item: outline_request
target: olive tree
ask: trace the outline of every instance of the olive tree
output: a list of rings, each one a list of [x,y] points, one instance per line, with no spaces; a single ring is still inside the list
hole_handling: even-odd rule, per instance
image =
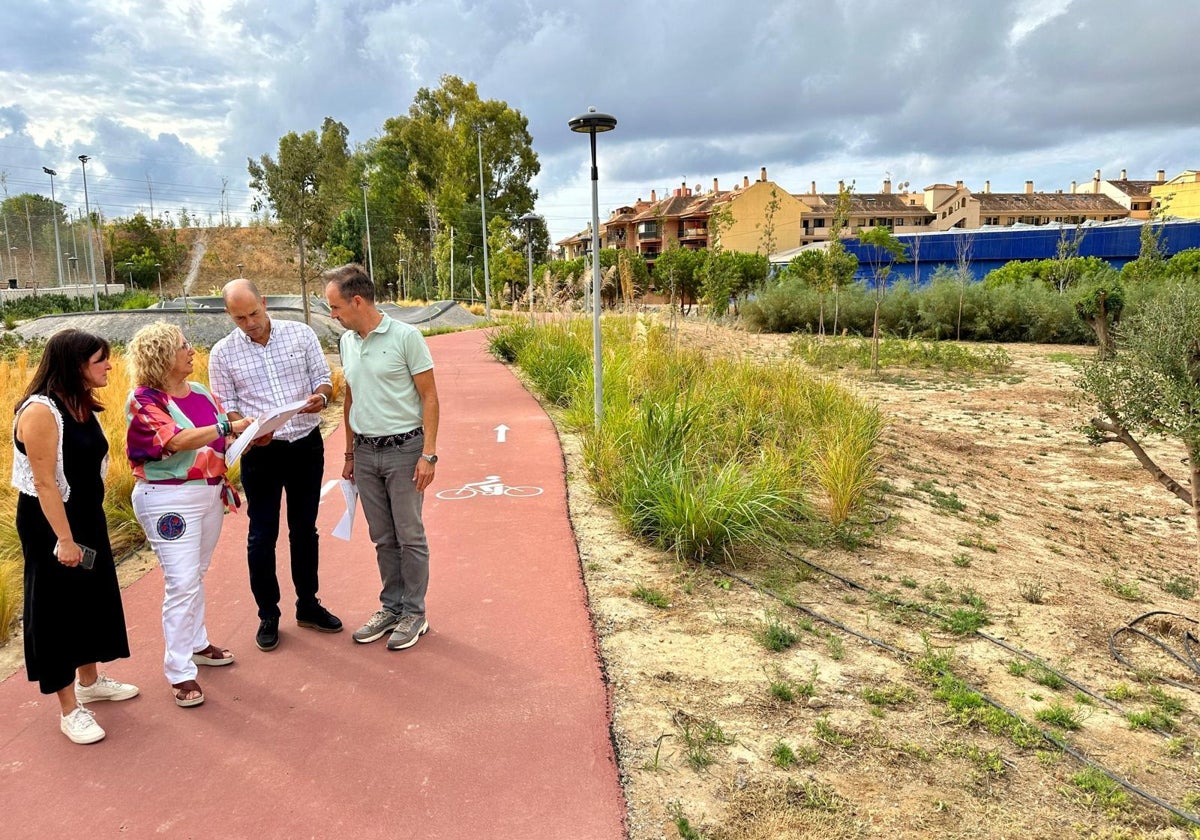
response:
[[[1076,384],[1094,401],[1100,413],[1084,429],[1093,444],[1122,443],[1163,487],[1190,507],[1194,521],[1200,530],[1200,342],[1200,291],[1192,284],[1170,284],[1148,299],[1135,315],[1125,320],[1117,332],[1114,351],[1108,359],[1097,358],[1084,365]],[[1182,463],[1187,464],[1188,476],[1181,481],[1169,474],[1148,453],[1141,442],[1152,436],[1174,440],[1183,450]]]

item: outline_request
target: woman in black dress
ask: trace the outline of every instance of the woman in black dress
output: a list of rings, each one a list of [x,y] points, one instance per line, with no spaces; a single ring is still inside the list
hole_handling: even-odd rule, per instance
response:
[[[108,443],[95,413],[102,409],[93,391],[106,385],[111,364],[106,340],[78,329],[60,331],[49,340],[30,385],[16,410],[12,485],[19,490],[16,523],[24,557],[24,653],[29,680],[38,682],[42,694],[57,694],[61,709],[60,730],[75,743],[94,743],[106,735],[84,704],[102,700],[126,700],[138,694],[137,686],[121,683],[97,672],[97,663],[130,656],[124,617],[103,505]]]

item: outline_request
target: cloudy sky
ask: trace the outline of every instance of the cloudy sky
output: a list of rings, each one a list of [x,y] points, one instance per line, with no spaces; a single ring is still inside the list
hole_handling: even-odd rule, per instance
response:
[[[406,112],[418,87],[436,87],[444,73],[476,82],[483,98],[504,100],[527,116],[541,166],[538,207],[556,240],[585,227],[590,218],[587,139],[568,130],[567,120],[593,106],[619,118],[617,130],[599,138],[601,217],[615,206],[687,183],[727,187],[767,166],[769,177],[791,192],[835,190],[839,178],[876,192],[885,177],[917,186],[961,179],[974,190],[1021,191],[1027,178],[1047,192],[1090,179],[1098,167],[1105,177],[1147,178],[1200,167],[1200,55],[1195,39],[1200,7],[1194,0],[905,0],[645,0],[611,3],[539,0],[8,0],[0,40],[0,168],[9,194],[50,191],[42,165],[57,169],[56,196],[73,210],[84,202],[78,154],[88,154],[89,201],[111,217],[167,208],[216,217],[223,192],[235,216],[248,208],[246,158],[276,152],[281,134],[318,128],[326,115],[345,123],[355,144],[379,135],[385,118]]]

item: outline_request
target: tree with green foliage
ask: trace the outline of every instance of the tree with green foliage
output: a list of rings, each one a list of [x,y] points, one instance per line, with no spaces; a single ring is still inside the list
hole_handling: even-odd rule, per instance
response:
[[[1162,279],[1166,276],[1166,265],[1165,248],[1162,241],[1164,230],[1161,222],[1156,223],[1154,215],[1141,226],[1139,256],[1122,268],[1122,280],[1131,284],[1144,283]]]
[[[267,205],[295,243],[299,252],[300,290],[304,304],[306,322],[309,318],[308,281],[305,270],[306,249],[312,244],[325,242],[335,219],[351,203],[348,128],[328,116],[323,122],[320,133],[310,130],[301,135],[291,131],[280,139],[277,159],[265,154],[257,161],[248,158],[250,187],[258,193],[254,201],[255,210]]]
[[[1075,283],[1071,291],[1073,303],[1078,316],[1091,326],[1097,337],[1097,359],[1107,359],[1113,351],[1113,330],[1119,319],[1125,304],[1125,293],[1119,272],[1109,269],[1102,272],[1096,272]]]
[[[907,261],[905,246],[894,235],[888,227],[878,226],[859,234],[859,242],[864,245],[872,252],[872,257],[875,307],[872,334],[872,370],[877,373],[879,369],[879,315],[886,292],[887,282],[894,264]]]
[[[852,205],[853,182],[848,186],[840,186],[829,229],[829,237],[825,263],[826,269],[825,287],[833,292],[834,300],[833,333],[837,334],[840,297],[840,288],[852,280],[857,267],[857,258],[846,250],[842,241],[843,233],[849,224]]]
[[[1121,443],[1129,449],[1143,467],[1167,490],[1190,507],[1193,520],[1200,530],[1200,338],[1200,288],[1193,284],[1171,283],[1148,300],[1140,311],[1126,320],[1115,342],[1116,348],[1109,358],[1093,360],[1085,365],[1076,384],[1097,404],[1100,414],[1085,429],[1092,444]],[[1179,460],[1188,466],[1189,477],[1182,483],[1170,475],[1148,454],[1141,441],[1148,437],[1173,439],[1182,446],[1184,457]]]
[[[657,256],[654,265],[654,284],[658,291],[668,293],[672,305],[677,301],[681,312],[688,312],[700,294],[698,274],[705,257],[706,251],[695,251],[681,247],[676,244]]]

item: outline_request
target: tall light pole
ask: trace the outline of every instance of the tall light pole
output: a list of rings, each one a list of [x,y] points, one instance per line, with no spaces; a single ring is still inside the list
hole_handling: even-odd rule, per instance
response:
[[[51,193],[55,240],[55,249],[57,260],[58,283],[60,288],[64,285],[63,278],[63,268],[58,219],[59,215],[57,202],[55,197],[54,178],[58,173],[54,170],[43,166],[43,172],[50,176]]]
[[[573,132],[589,134],[591,155],[592,211],[592,255],[593,281],[592,285],[593,329],[594,423],[598,432],[602,419],[602,348],[600,322],[601,294],[601,280],[599,258],[598,170],[596,162],[596,134],[613,130],[617,124],[616,118],[610,115],[597,112],[594,107],[589,107],[588,112],[570,120],[568,124]]]
[[[400,300],[407,300],[407,288],[405,274],[405,265],[406,261],[404,257],[400,257],[398,261],[400,290]]]
[[[483,250],[483,262],[485,286],[485,317],[490,320],[490,278],[487,239],[488,235],[485,204],[482,153],[482,125],[476,125],[479,171]]]
[[[13,277],[12,280],[15,284],[15,287],[19,287],[19,274],[17,268],[17,260],[16,253],[19,249],[18,246],[13,246],[9,246],[10,261],[12,268]]]
[[[534,296],[532,250],[532,231],[533,225],[539,218],[536,214],[529,212],[520,217],[520,221],[524,223],[527,243],[528,280],[529,304],[530,326],[534,326]]]
[[[132,271],[133,265],[132,261],[128,260],[123,263],[127,269],[129,280],[129,291],[133,286]]]
[[[90,204],[88,197],[86,174],[86,164],[90,159],[89,155],[83,154],[78,157],[81,163],[85,196],[86,225],[85,229],[87,233],[89,252],[91,258],[90,267],[91,280],[93,292],[94,311],[99,312],[97,282],[95,268],[95,255],[91,227]]]
[[[474,306],[474,286],[473,263],[475,258],[473,254],[468,254],[469,278],[469,299],[470,305]]]
[[[367,197],[368,181],[364,178],[360,183],[363,193],[363,198],[366,234],[366,241],[368,261],[368,275],[373,284],[373,259],[371,243],[369,213]]]
[[[158,287],[159,291],[160,301],[164,299],[161,278],[161,263],[155,263],[154,266],[156,270],[157,279]]]

